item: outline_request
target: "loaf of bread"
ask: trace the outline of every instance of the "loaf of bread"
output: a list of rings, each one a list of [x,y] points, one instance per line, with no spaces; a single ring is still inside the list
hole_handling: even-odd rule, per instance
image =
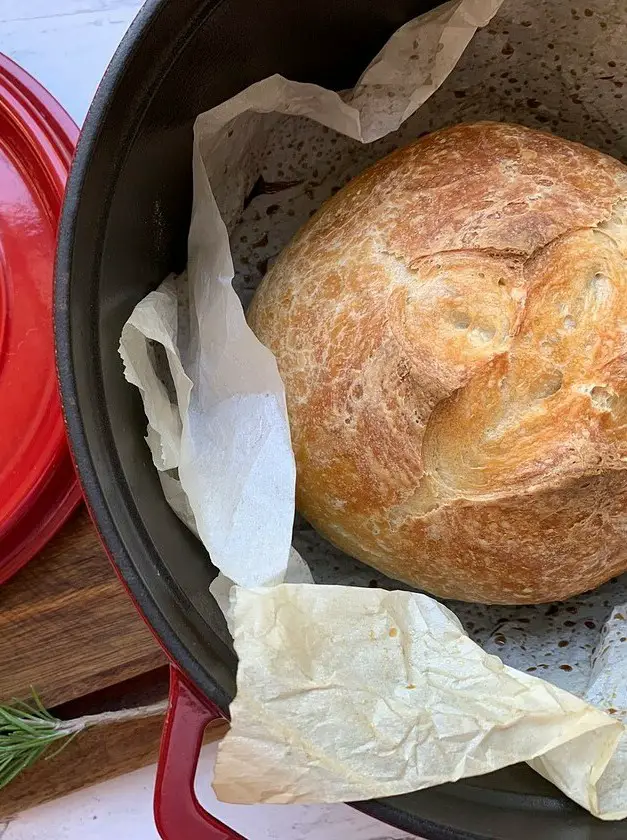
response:
[[[627,168],[613,159],[581,145],[515,125],[482,123],[461,125],[431,134],[379,161],[326,202],[286,248],[262,282],[249,312],[249,323],[261,341],[273,351],[284,383],[297,469],[297,508],[335,546],[390,576],[441,597],[488,603],[535,603],[562,599],[592,588],[627,569]]]

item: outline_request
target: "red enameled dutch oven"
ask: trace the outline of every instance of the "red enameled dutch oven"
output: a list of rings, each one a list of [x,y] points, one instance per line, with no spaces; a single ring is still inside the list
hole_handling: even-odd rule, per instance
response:
[[[204,726],[214,717],[226,714],[235,689],[236,660],[222,615],[207,591],[214,572],[204,549],[167,506],[144,439],[146,423],[138,393],[124,379],[117,348],[122,326],[136,304],[170,272],[184,268],[192,194],[191,169],[192,129],[195,116],[272,73],[341,90],[352,85],[365,64],[399,25],[436,4],[427,0],[319,0],[309,3],[269,0],[149,0],[130,30],[110,65],[86,120],[69,179],[59,236],[56,271],[56,342],[63,403],[73,451],[90,509],[120,576],[173,663],[170,713],[166,722],[155,800],[156,824],[166,840],[213,840],[235,836],[203,811],[193,793],[193,779]],[[357,807],[386,822],[430,840],[623,840],[625,825],[598,821],[569,801],[527,767],[521,766],[487,776],[391,799],[361,803]]]
[[[81,492],[68,451],[55,371],[52,326],[52,273],[57,230],[65,184],[79,130],[62,108],[42,86],[7,57],[0,54],[0,583],[4,583],[44,546],[80,502]]]

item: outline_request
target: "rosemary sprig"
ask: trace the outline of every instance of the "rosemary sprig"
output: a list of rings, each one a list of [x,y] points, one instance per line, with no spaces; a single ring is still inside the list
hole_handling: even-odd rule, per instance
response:
[[[0,705],[0,788],[4,787],[26,768],[30,766],[47,751],[54,742],[65,739],[64,746],[71,740],[62,726],[62,722],[53,717],[43,706],[37,694],[33,691],[32,705],[16,700],[13,705]]]
[[[135,718],[141,718],[163,713],[168,705],[165,701],[150,706],[86,716],[72,720],[64,721],[53,716],[45,708],[36,692],[32,689],[32,701],[28,703],[21,701],[15,701],[10,705],[0,703],[0,790],[8,784],[25,769],[31,766],[47,752],[46,759],[52,759],[82,731],[92,726],[123,721]],[[49,751],[53,744],[58,744],[57,749]]]

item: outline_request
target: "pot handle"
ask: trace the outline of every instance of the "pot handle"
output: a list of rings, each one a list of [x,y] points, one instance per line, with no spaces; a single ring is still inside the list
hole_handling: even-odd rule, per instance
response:
[[[205,727],[212,721],[225,718],[216,705],[200,695],[183,676],[177,667],[171,666],[169,704],[162,736],[155,787],[154,804],[155,823],[162,840],[245,840],[238,833],[225,826],[206,811],[199,803],[195,793],[194,783]]]

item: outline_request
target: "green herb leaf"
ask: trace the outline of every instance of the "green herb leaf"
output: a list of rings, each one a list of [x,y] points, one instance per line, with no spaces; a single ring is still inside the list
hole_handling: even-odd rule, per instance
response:
[[[44,708],[39,697],[33,689],[33,699],[31,704],[16,700],[12,705],[0,705],[0,789],[4,787],[25,769],[35,763],[49,748],[52,743],[62,741],[58,749],[51,753],[51,758],[69,743],[78,730],[74,730],[62,721],[55,718]]]

